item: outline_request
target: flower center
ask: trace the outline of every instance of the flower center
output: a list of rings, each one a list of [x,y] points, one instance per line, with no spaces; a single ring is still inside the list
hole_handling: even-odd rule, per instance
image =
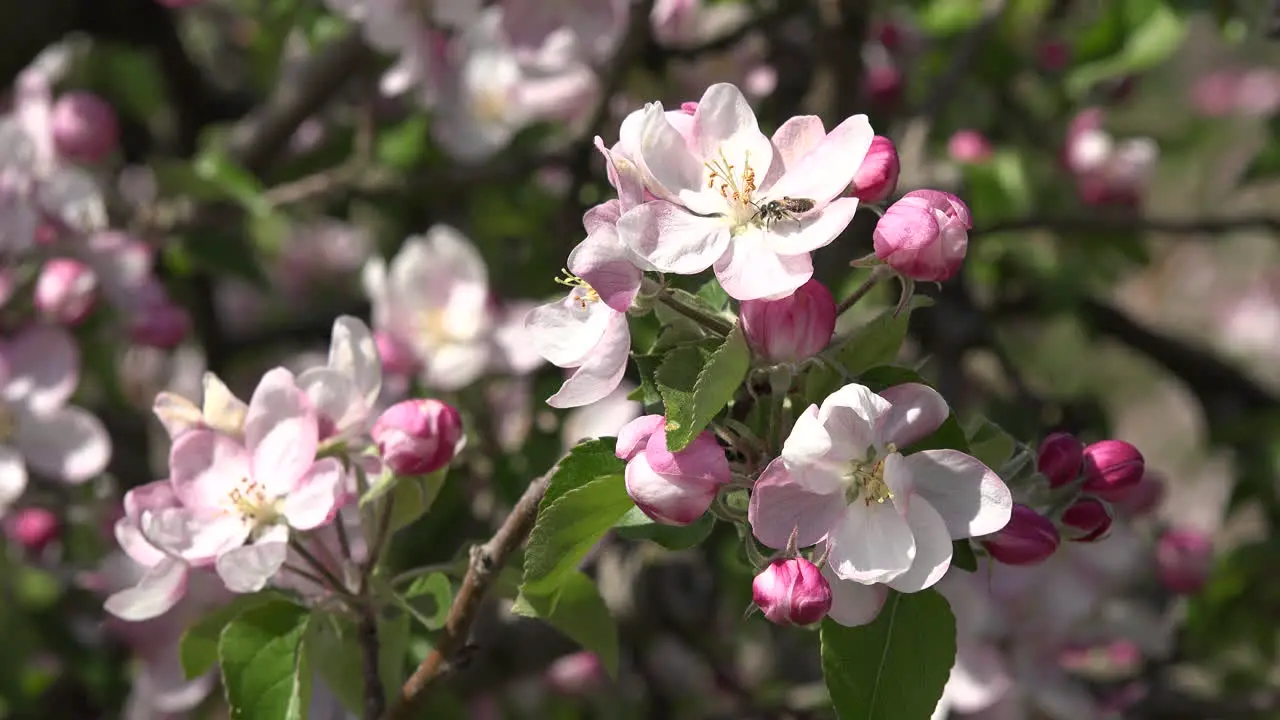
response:
[[[874,501],[878,505],[895,498],[884,479],[884,461],[888,454],[896,451],[891,444],[884,456],[877,459],[874,448],[866,460],[856,460],[850,463],[845,479],[847,483],[846,498],[850,504],[861,497],[865,506],[870,506]]]
[[[428,346],[435,347],[449,343],[455,339],[455,334],[450,330],[444,310],[439,308],[420,310],[416,316],[414,324],[419,336],[425,339]]]
[[[581,311],[587,311],[590,305],[599,302],[601,299],[598,292],[584,279],[571,273],[566,269],[561,269],[564,276],[555,278],[556,283],[572,288],[571,296]]]
[[[473,112],[476,119],[484,123],[493,124],[501,122],[506,119],[508,112],[507,96],[503,89],[493,88],[486,88],[478,91],[473,100]]]
[[[240,515],[242,519],[251,523],[256,526],[271,524],[279,518],[280,514],[277,500],[267,498],[264,490],[261,485],[247,478],[242,478],[238,486],[230,491],[228,496],[231,503],[231,510]]]
[[[749,153],[744,154],[740,174],[736,165],[730,163],[722,148],[718,158],[703,163],[707,170],[707,189],[718,189],[719,194],[729,202],[735,216],[748,217],[755,212],[751,204],[752,195],[757,188],[755,172],[750,163]]]
[[[9,405],[0,400],[0,443],[4,443],[12,439],[16,433],[18,426],[18,418],[16,412]]]

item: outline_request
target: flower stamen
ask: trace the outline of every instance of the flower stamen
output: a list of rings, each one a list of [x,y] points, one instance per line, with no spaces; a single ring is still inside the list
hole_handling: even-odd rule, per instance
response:
[[[580,289],[584,292],[576,295],[576,300],[582,310],[586,310],[589,305],[600,301],[599,293],[586,281],[582,278],[571,273],[567,269],[562,268],[563,277],[554,278],[556,283],[567,287]]]

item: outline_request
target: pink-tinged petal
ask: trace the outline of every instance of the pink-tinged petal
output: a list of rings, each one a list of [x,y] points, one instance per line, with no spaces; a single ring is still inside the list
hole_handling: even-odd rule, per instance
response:
[[[445,391],[458,390],[468,385],[484,373],[492,354],[492,346],[486,342],[479,341],[466,343],[456,343],[444,346],[431,353],[422,372],[423,383],[428,387]]]
[[[243,544],[248,537],[251,530],[250,524],[237,514],[180,507],[175,507],[144,513],[140,518],[139,526],[145,540],[166,554],[175,555],[193,565],[205,565],[219,555]]]
[[[695,193],[701,191],[703,180],[703,168],[700,162],[690,151],[685,139],[669,122],[660,103],[653,103],[646,109],[640,135],[639,158],[652,179],[649,190],[659,197],[674,201],[682,192]]]
[[[901,592],[917,592],[932,586],[942,578],[949,568],[952,556],[951,538],[941,517],[927,502],[918,498],[908,507],[906,519],[915,540],[916,553],[909,570],[885,583],[890,587]]]
[[[122,518],[116,522],[113,529],[116,541],[126,555],[138,564],[148,568],[153,567],[170,556],[147,541],[136,521],[126,518]]]
[[[615,226],[623,213],[620,201],[616,199],[611,199],[592,207],[584,213],[583,224],[585,231],[589,234],[602,226]]]
[[[348,376],[359,390],[368,408],[376,404],[381,389],[382,365],[372,333],[362,321],[350,316],[338,316],[333,325],[328,361],[328,366]]]
[[[882,477],[887,488],[891,494],[894,507],[905,517],[908,511],[914,491],[914,481],[910,467],[906,462],[904,456],[897,452],[889,454],[883,458]]]
[[[598,293],[601,300],[615,311],[622,313],[627,312],[638,293],[643,275],[642,271],[631,262],[631,253],[620,241],[615,227],[604,225],[594,231],[570,253],[567,264],[570,271],[584,280]]]
[[[824,208],[797,217],[798,222],[785,219],[771,225],[766,237],[769,249],[779,255],[788,256],[808,253],[830,244],[847,228],[857,211],[859,203],[858,198],[838,198]]]
[[[152,408],[155,415],[164,427],[170,438],[175,438],[184,433],[202,426],[204,419],[201,409],[189,400],[176,394],[168,392],[160,392],[154,400]]]
[[[748,518],[755,536],[766,546],[778,549],[785,548],[793,531],[797,532],[797,547],[807,547],[822,541],[826,537],[828,529],[834,526],[843,516],[846,504],[840,487],[833,493],[818,493],[791,478],[783,459],[774,459],[753,486],[748,513]]]
[[[696,274],[712,266],[726,253],[731,243],[729,227],[721,218],[697,216],[672,203],[658,200],[645,203],[624,213],[617,224],[617,230],[620,240],[659,271],[680,274]]]
[[[8,362],[9,370],[8,381],[0,391],[6,402],[25,408],[36,414],[49,413],[63,406],[73,394],[79,379],[79,352],[72,337],[63,329],[49,325],[36,325],[22,332],[0,350]]]
[[[21,496],[26,487],[28,479],[25,463],[21,452],[10,446],[0,445],[0,511],[4,510]]]
[[[612,152],[604,146],[602,139],[596,136],[595,145],[605,159],[607,175],[610,183],[620,196],[615,202],[620,213],[644,202],[645,192],[642,170],[628,159]]]
[[[879,417],[877,433],[880,444],[894,444],[900,451],[930,435],[940,428],[951,412],[944,398],[934,388],[918,383],[905,383],[882,390],[878,395],[891,403],[891,407]]]
[[[783,446],[781,456],[791,467],[819,463],[831,451],[832,442],[819,415],[819,407],[812,403],[797,419]]]
[[[270,498],[285,495],[314,462],[318,441],[317,415],[306,395],[296,386],[294,375],[284,368],[276,368],[268,372],[259,383],[250,401],[245,427],[246,448],[252,453],[252,477]]]
[[[185,563],[172,557],[158,563],[147,571],[136,586],[111,595],[105,602],[106,611],[122,619],[135,622],[152,619],[170,611],[185,594],[187,587],[188,569]]]
[[[176,495],[183,504],[192,508],[217,509],[227,507],[230,494],[242,481],[251,477],[250,455],[243,445],[231,438],[216,432],[202,429],[185,433],[173,442],[169,456],[170,479]]]
[[[329,523],[336,515],[345,497],[345,480],[342,465],[336,458],[325,458],[315,463],[283,501],[283,513],[290,526],[299,530],[310,530]]]
[[[771,171],[781,176],[784,172],[816,148],[827,135],[821,118],[808,114],[807,116],[793,116],[783,123],[774,133],[771,140],[777,151],[778,157],[781,161],[781,167],[774,167]]]
[[[211,428],[235,436],[242,435],[249,406],[234,395],[221,379],[212,373],[207,372],[202,376],[203,394],[202,412],[204,423]]]
[[[958,643],[956,661],[944,690],[944,695],[958,712],[974,713],[987,709],[1001,699],[1011,688],[1013,683],[1006,669],[1004,656],[997,648],[987,644]]]
[[[78,407],[67,406],[46,415],[33,415],[22,418],[18,425],[13,444],[24,456],[28,465],[42,473],[73,484],[82,483],[100,474],[106,467],[111,455],[111,443],[109,435],[99,419],[88,411]]]
[[[364,429],[360,426],[368,419],[370,408],[365,401],[365,397],[349,375],[329,367],[319,367],[306,370],[297,377],[297,385],[310,401],[318,416],[319,438],[324,439],[342,435],[349,430]]]
[[[996,473],[975,458],[959,451],[941,449],[918,452],[904,458],[914,482],[914,492],[927,500],[943,519],[952,538],[958,539],[989,534],[1002,529],[1008,522],[1012,512],[1012,498],[1009,490]]]
[[[665,432],[665,417],[661,415],[647,415],[632,420],[618,430],[615,454],[621,459],[629,460],[642,451],[653,434]]]
[[[839,195],[848,187],[871,146],[874,134],[866,115],[856,115],[847,119],[830,132],[821,143],[798,161],[788,166],[787,172],[768,190],[768,197],[773,200],[784,196],[813,199],[820,208]]]
[[[832,593],[832,604],[827,616],[839,624],[852,627],[868,624],[877,617],[887,597],[887,588],[882,585],[869,585],[838,578],[829,564],[821,572],[828,579]]]
[[[282,567],[287,557],[288,529],[283,526],[275,526],[270,528],[252,543],[221,554],[217,559],[215,567],[218,574],[230,591],[238,593],[252,593],[263,589],[267,583]]]
[[[575,288],[569,295],[559,301],[539,306],[530,311],[525,320],[525,326],[536,352],[548,361],[559,367],[576,367],[582,364],[595,352],[616,312],[603,304],[592,302],[581,288]]]
[[[768,139],[760,132],[754,112],[746,98],[736,86],[728,83],[719,83],[708,88],[700,100],[693,117],[693,140],[701,157],[705,160],[718,159],[722,152],[735,164],[739,160],[749,163],[760,178],[767,177],[773,154],[773,149]],[[702,182],[702,173],[699,167],[698,181]]]
[[[812,277],[813,269],[811,257],[807,254],[785,256],[779,255],[770,250],[767,235],[762,229],[753,226],[732,237],[724,253],[714,264],[715,274],[726,293],[737,300],[754,300],[786,296],[792,293]]]
[[[600,342],[582,364],[575,369],[556,394],[547,399],[547,405],[559,408],[577,407],[595,402],[609,395],[621,382],[625,372],[630,350],[630,335],[626,315],[613,313],[608,326]]]
[[[909,570],[916,554],[916,545],[909,525],[904,517],[889,503],[865,503],[860,499],[848,506],[842,517],[830,531],[828,538],[831,547],[829,562],[837,577],[866,584],[891,580]]]
[[[654,471],[666,475],[673,475],[692,480],[696,479],[719,484],[727,482],[731,474],[724,450],[716,440],[713,434],[704,431],[696,437],[679,453],[671,453],[666,445],[666,432],[656,433],[651,437],[644,450],[647,462]]]
[[[822,401],[819,417],[832,440],[832,457],[842,461],[866,459],[869,449],[873,447],[876,439],[875,429],[878,418],[891,407],[888,402],[865,386],[857,384],[847,384]]]
[[[628,493],[642,511],[659,522],[680,525],[692,523],[702,516],[710,506],[718,491],[719,484],[699,481],[674,482],[652,470],[642,452],[628,462],[625,472],[625,482]]]
[[[168,479],[155,481],[141,485],[130,490],[124,495],[122,504],[127,517],[137,518],[144,512],[179,506],[180,501]]]

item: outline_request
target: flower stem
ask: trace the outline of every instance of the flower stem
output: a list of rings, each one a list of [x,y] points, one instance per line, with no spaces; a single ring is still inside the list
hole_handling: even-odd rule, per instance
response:
[[[339,579],[326,567],[297,539],[290,537],[289,546],[320,575],[334,592],[350,597],[351,593]]]
[[[663,293],[658,296],[659,301],[676,312],[692,320],[713,333],[722,336],[727,336],[732,330],[734,326],[733,322],[720,315],[708,312],[704,309],[695,305],[668,291]]]
[[[786,399],[791,387],[792,375],[790,365],[778,365],[770,371],[771,412],[769,423],[768,437],[771,448],[780,449],[782,445],[784,433],[784,415]]]
[[[872,269],[868,278],[845,299],[837,306],[837,318],[853,306],[869,293],[872,288],[881,280],[887,277],[893,272],[887,266],[879,265]]]

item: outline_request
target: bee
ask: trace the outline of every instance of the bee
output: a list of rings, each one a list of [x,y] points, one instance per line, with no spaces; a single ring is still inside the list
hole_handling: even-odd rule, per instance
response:
[[[815,201],[807,198],[793,198],[785,196],[777,200],[773,200],[761,205],[755,205],[757,211],[752,218],[753,222],[758,219],[763,220],[765,229],[769,230],[773,225],[782,220],[794,220],[798,226],[800,222],[795,213],[807,212],[815,207]]]

